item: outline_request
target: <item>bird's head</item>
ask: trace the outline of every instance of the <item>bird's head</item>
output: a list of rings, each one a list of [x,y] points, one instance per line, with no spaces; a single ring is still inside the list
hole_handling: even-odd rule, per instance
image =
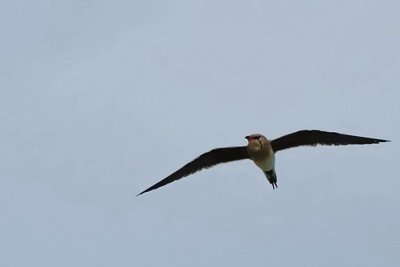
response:
[[[268,143],[268,141],[266,137],[260,134],[253,134],[245,137],[248,141],[248,145],[249,149],[254,150],[252,151],[257,151],[261,150],[263,145],[267,143]]]
[[[246,136],[245,137],[249,142],[254,141],[259,141],[257,140],[263,141],[267,141],[267,138],[264,136],[260,134],[254,134]]]

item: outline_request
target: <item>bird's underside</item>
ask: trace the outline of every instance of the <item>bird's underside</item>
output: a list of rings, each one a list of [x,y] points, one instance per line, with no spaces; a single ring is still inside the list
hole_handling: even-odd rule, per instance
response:
[[[349,135],[332,132],[328,132],[316,130],[302,130],[278,138],[271,141],[267,140],[264,136],[257,134],[247,136],[248,146],[217,148],[203,154],[196,158],[162,180],[145,190],[138,195],[151,191],[187,176],[204,169],[212,167],[218,164],[247,159],[253,160],[256,164],[264,173],[274,189],[277,188],[277,181],[274,166],[274,154],[279,151],[290,148],[301,146],[334,145],[351,145],[374,144],[382,142],[388,142],[388,140]]]

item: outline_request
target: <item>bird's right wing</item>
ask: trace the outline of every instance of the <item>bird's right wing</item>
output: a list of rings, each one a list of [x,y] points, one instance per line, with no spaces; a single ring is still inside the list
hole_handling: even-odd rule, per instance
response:
[[[199,157],[188,163],[181,168],[162,180],[145,190],[138,195],[145,193],[163,186],[177,180],[187,176],[203,169],[212,167],[213,166],[222,163],[246,159],[250,158],[248,154],[247,149],[244,145],[240,147],[232,147],[220,148],[214,149],[199,156]]]
[[[350,135],[333,132],[328,132],[317,130],[302,130],[281,137],[271,141],[271,145],[274,152],[275,152],[289,148],[300,146],[332,145],[336,145],[367,144],[373,144],[383,142],[388,142],[388,140],[357,136]]]

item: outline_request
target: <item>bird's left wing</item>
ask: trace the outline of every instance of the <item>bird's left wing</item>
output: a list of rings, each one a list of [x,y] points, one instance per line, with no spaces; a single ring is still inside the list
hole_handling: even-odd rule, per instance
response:
[[[329,132],[317,130],[302,130],[278,138],[271,141],[271,145],[274,152],[294,147],[301,146],[331,145],[351,145],[356,144],[360,145],[365,144],[374,144],[382,142],[388,142],[388,140],[383,140],[381,139],[350,135],[333,132]]]
[[[240,147],[232,147],[220,148],[214,149],[201,155],[192,161],[188,163],[181,168],[162,180],[145,190],[138,195],[145,193],[163,186],[177,180],[187,176],[203,169],[212,167],[213,166],[222,163],[246,159],[250,158],[248,154],[247,149],[244,145]]]

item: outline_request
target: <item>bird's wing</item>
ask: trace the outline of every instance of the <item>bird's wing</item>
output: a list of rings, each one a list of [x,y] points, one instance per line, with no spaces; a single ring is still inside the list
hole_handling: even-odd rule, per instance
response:
[[[368,144],[373,144],[383,142],[388,142],[388,140],[377,139],[373,138],[364,137],[342,134],[334,132],[328,132],[316,130],[302,130],[281,137],[271,141],[271,145],[274,152],[294,147],[301,146],[332,145]]]
[[[192,161],[188,163],[181,168],[162,180],[145,190],[138,195],[145,193],[163,186],[177,180],[187,176],[201,170],[205,168],[209,168],[215,165],[222,163],[250,158],[248,154],[245,146],[240,147],[232,147],[220,148],[214,149],[201,155]]]

